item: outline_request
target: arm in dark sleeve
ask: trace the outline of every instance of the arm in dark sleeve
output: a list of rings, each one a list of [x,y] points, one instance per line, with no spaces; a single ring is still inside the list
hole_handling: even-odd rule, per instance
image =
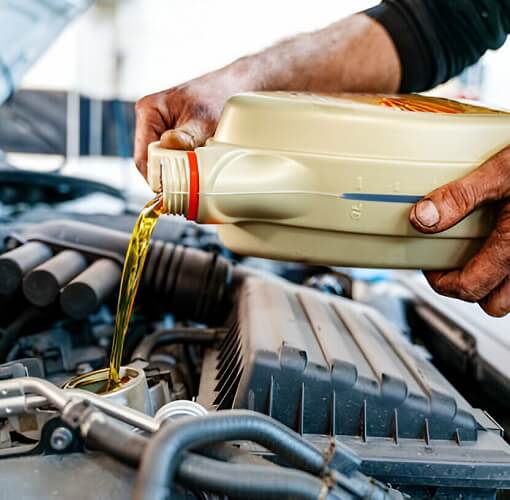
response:
[[[384,0],[381,4],[364,12],[369,16],[379,22],[389,33],[399,54],[402,68],[401,92],[412,92],[426,90],[446,81],[460,73],[463,69],[475,63],[489,49],[497,49],[503,44],[510,29],[510,0]]]

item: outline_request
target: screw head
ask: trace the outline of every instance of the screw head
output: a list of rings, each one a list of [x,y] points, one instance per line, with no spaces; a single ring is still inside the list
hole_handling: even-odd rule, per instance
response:
[[[71,430],[65,427],[57,427],[52,433],[50,437],[50,445],[53,450],[58,451],[63,451],[69,447],[72,442],[73,438],[73,434],[72,434]]]

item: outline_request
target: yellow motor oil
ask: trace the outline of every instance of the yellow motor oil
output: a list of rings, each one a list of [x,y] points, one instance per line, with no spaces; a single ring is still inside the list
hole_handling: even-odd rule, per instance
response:
[[[115,325],[109,362],[109,373],[105,390],[112,391],[121,386],[122,380],[120,374],[123,350],[139,284],[141,279],[153,232],[161,212],[162,202],[160,195],[156,197],[144,206],[135,223],[125,256],[118,298]]]
[[[202,224],[217,224],[221,241],[234,252],[267,258],[346,266],[434,269],[460,267],[480,246],[492,225],[490,210],[477,210],[450,230],[434,235],[424,235],[413,229],[408,217],[413,203],[435,188],[467,174],[510,143],[510,113],[449,100],[413,95],[323,95],[278,92],[239,94],[226,103],[215,135],[205,146],[190,152],[162,149],[157,142],[149,146],[149,182],[154,191],[163,193],[163,213],[183,215]]]

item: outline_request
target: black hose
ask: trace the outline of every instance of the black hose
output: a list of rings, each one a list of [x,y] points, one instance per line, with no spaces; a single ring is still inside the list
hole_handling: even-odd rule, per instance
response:
[[[228,463],[190,453],[181,454],[176,476],[179,482],[190,489],[201,489],[238,498],[269,499],[317,499],[326,487],[321,480],[304,472],[271,465],[256,465],[252,463]],[[95,417],[89,424],[85,441],[92,448],[101,450],[133,468],[138,466],[149,439],[116,422],[112,419]]]
[[[199,448],[211,443],[228,441],[240,439],[253,441],[278,454],[299,468],[314,474],[323,474],[327,466],[324,457],[318,450],[289,428],[267,416],[246,410],[227,410],[206,416],[180,420],[162,427],[150,441],[144,453],[141,466],[135,485],[134,500],[162,500],[168,498],[179,459],[180,453],[191,448]]]
[[[243,498],[267,500],[292,499],[307,499],[329,498],[327,485],[318,478],[301,471],[278,467],[222,462],[191,453],[186,453],[183,458],[177,471],[177,478],[183,485],[237,498]],[[345,499],[351,497],[346,495]]]
[[[198,328],[190,328],[182,327],[162,330],[154,332],[143,339],[135,349],[131,357],[131,361],[140,360],[149,361],[150,355],[155,349],[163,345],[168,345],[180,343],[183,344],[210,344],[218,338],[217,334],[225,330],[222,329]]]
[[[205,457],[225,462],[240,463],[246,465],[262,465],[268,467],[278,467],[276,464],[267,459],[262,456],[240,448],[229,443],[215,443],[193,451],[193,452]]]
[[[43,326],[53,318],[54,309],[52,307],[46,308],[40,308],[33,306],[29,306],[5,329],[0,329],[0,362],[7,361],[7,357],[9,353],[14,347],[17,341],[23,336],[33,333],[33,326],[36,325],[40,327]]]
[[[134,467],[139,465],[144,450],[148,442],[148,438],[134,432],[132,427],[126,425],[108,416],[87,401],[77,399],[71,401],[64,407],[61,418],[68,425],[74,429],[79,429],[85,443],[91,448],[104,451],[122,462]]]
[[[148,437],[134,433],[131,428],[121,425],[111,418],[100,416],[88,421],[85,427],[87,431],[84,439],[86,444],[92,448],[103,451],[123,463],[136,468],[140,463],[145,447],[149,441]],[[218,443],[196,450],[196,453],[215,461],[238,463],[245,465],[260,465],[277,468],[278,466],[260,456],[248,452],[226,443]],[[94,410],[95,415],[99,415],[100,411]]]
[[[189,488],[205,490],[241,498],[277,499],[282,498],[316,499],[327,491],[327,486],[319,479],[301,471],[287,469],[273,465],[263,465],[251,463],[229,463],[185,452],[180,455],[177,471],[177,480]],[[86,444],[92,448],[101,450],[130,466],[137,467],[150,440],[146,437],[136,433],[130,428],[105,415],[94,407],[77,403],[82,408],[78,410],[78,420]],[[246,453],[227,445],[219,445],[211,448],[215,454],[230,456]],[[72,409],[66,420],[71,421],[76,414]]]
[[[308,498],[332,500],[358,498],[368,498],[379,500],[403,498],[393,491],[374,481],[368,481],[366,477],[356,472],[348,478],[333,469],[328,471],[327,480],[323,481],[305,472],[281,467],[254,456],[229,444],[222,443],[214,446],[203,447],[196,451],[202,455],[184,451],[178,455],[175,465],[178,481],[193,490],[202,488],[209,491],[241,498]],[[150,443],[160,438],[161,432],[150,439],[135,432],[130,428],[107,416],[85,401],[77,401],[69,404],[62,414],[63,420],[73,428],[79,427],[86,443],[93,448],[101,450],[130,466],[137,467],[147,453]],[[163,485],[144,493],[144,498],[158,499],[171,497],[171,484]],[[168,424],[166,428],[172,427],[179,435],[183,430],[187,435],[194,430],[189,424],[196,422],[203,428],[202,418],[187,419],[186,425]],[[238,418],[254,417],[252,412],[238,411],[228,411]],[[264,428],[267,433],[267,425],[263,425],[255,419],[251,418],[250,425],[253,429]],[[287,445],[285,455],[292,452],[302,454],[303,450],[298,447]],[[317,466],[315,459],[298,460],[302,464]],[[290,430],[287,435],[279,438],[286,440],[295,440],[296,436]],[[272,445],[266,442],[267,448],[281,448],[274,441]],[[215,420],[225,420],[224,412],[220,412],[220,418]],[[139,498],[136,489],[134,499]],[[206,419],[215,419],[211,414]],[[248,435],[258,434],[256,430]],[[147,463],[145,458],[142,467]]]
[[[92,448],[102,450],[120,461],[134,467],[138,466],[144,450],[148,442],[148,438],[136,433],[131,429],[117,422],[110,418],[102,416],[97,419],[89,427],[85,439],[85,443]]]

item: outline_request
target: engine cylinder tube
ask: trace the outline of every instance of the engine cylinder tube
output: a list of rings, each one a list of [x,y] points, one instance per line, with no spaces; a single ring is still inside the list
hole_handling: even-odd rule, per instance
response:
[[[65,285],[72,279],[86,268],[87,262],[84,256],[78,252],[71,250],[64,250],[54,257],[47,261],[28,273],[23,280],[23,291],[26,298],[33,304],[40,307],[44,307],[49,305],[57,300],[61,289]]]
[[[150,246],[140,287],[140,298],[146,303],[160,307],[164,310],[171,310],[178,319],[185,318],[195,322],[215,324],[222,322],[229,306],[229,298],[238,273],[234,271],[229,261],[216,254],[156,240]],[[36,240],[45,242],[56,251],[63,250],[81,254],[81,259],[92,261],[103,258],[115,260],[122,264],[129,240],[129,234],[84,223],[63,220],[48,222],[26,232],[23,236],[28,241]],[[48,276],[42,279],[43,284],[49,282],[45,290],[35,287],[36,279],[31,276],[34,272],[52,267],[55,258],[28,274],[25,280],[29,282],[23,287],[28,293],[27,298],[34,303],[49,303],[56,298],[57,281],[61,287],[82,271],[82,266],[63,283]],[[34,288],[27,286],[33,284]]]
[[[60,296],[60,303],[65,313],[76,319],[84,318],[95,311],[101,303],[111,295],[120,282],[121,273],[121,269],[118,263],[112,260],[103,258],[96,261],[83,272],[71,281],[68,285],[64,287]]]
[[[52,250],[48,245],[35,241],[31,241],[0,256],[0,284],[1,282],[0,295],[9,295],[15,292],[21,284],[24,275],[29,271],[51,258],[53,254]]]

